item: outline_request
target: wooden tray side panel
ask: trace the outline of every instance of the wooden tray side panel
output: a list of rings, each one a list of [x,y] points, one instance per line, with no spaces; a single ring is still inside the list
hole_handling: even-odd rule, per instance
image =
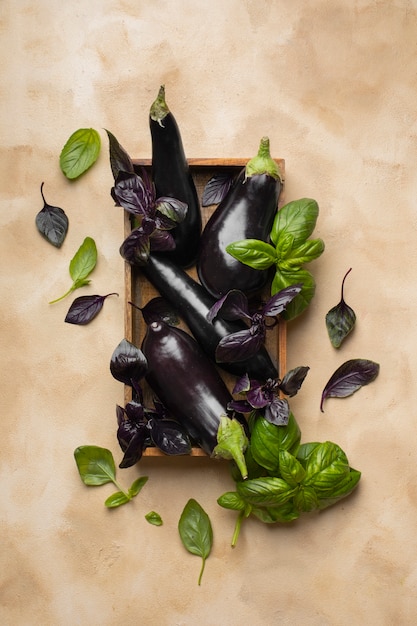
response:
[[[136,346],[140,347],[146,330],[139,311],[128,303],[132,302],[141,307],[152,298],[160,295],[144,276],[139,268],[132,267],[129,263],[125,263],[125,338]],[[189,163],[199,198],[200,198],[207,183],[213,175],[227,172],[234,176],[246,165],[248,159],[189,159]],[[273,360],[278,367],[279,375],[282,379],[286,369],[286,324],[281,320],[276,329],[267,333],[266,346]],[[203,228],[216,207],[217,206],[201,207]],[[136,159],[132,161],[139,170],[143,166],[150,174],[151,164],[151,159]],[[219,372],[231,392],[236,379],[219,368]],[[131,219],[128,213],[124,211],[124,232],[127,237],[131,231]],[[144,452],[144,456],[166,456],[156,448],[147,447]],[[145,402],[152,400],[152,392],[143,381],[142,384]],[[125,384],[124,393],[125,404],[132,400],[132,388]],[[199,447],[193,447],[191,456],[207,456],[205,452]],[[284,181],[285,177],[285,163],[283,159],[275,159],[279,165]],[[285,185],[279,199],[279,208],[285,203],[284,199]],[[187,271],[193,278],[197,279],[196,269],[194,267]],[[189,332],[185,323],[181,322],[181,327]]]

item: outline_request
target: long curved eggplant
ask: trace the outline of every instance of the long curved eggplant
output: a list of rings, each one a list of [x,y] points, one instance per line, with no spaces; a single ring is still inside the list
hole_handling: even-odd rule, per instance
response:
[[[157,197],[165,196],[174,198],[188,204],[187,214],[184,220],[171,231],[176,244],[175,250],[165,253],[182,267],[189,267],[195,263],[202,226],[200,204],[196,189],[185,154],[179,127],[165,100],[165,88],[161,85],[158,96],[151,106],[149,116],[149,120],[152,143],[152,175]]]
[[[150,387],[176,420],[185,428],[192,439],[197,443],[210,455],[217,444],[217,434],[221,416],[229,414],[227,407],[232,397],[214,365],[208,358],[195,340],[187,333],[179,328],[173,327],[160,320],[149,322],[142,346],[142,350],[147,360],[148,370],[145,376]],[[244,417],[240,414],[233,414],[241,423],[247,425]]]
[[[146,266],[140,268],[147,278],[159,292],[179,313],[188,326],[194,337],[211,360],[215,362],[215,351],[219,342],[224,336],[248,328],[242,321],[228,321],[217,318],[212,322],[207,321],[207,314],[215,302],[214,298],[195,280],[170,260],[158,254],[154,253],[149,256]],[[238,362],[230,363],[219,363],[219,367],[236,376],[241,376],[247,373],[249,377],[259,380],[265,380],[278,377],[278,372],[264,346],[253,358]]]
[[[229,191],[210,217],[202,233],[197,262],[198,277],[204,286],[217,300],[232,289],[239,289],[249,297],[259,293],[267,283],[269,271],[254,269],[233,258],[225,249],[228,244],[245,239],[256,239],[268,242],[274,218],[277,210],[282,184],[278,164],[270,157],[269,139],[265,136],[261,141],[257,156],[250,160],[240,173]]]

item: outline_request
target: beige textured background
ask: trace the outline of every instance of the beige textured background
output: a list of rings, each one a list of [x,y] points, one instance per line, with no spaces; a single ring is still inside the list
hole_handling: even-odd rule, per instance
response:
[[[416,315],[417,3],[411,0],[230,0],[192,1],[76,0],[59,4],[54,0],[2,0],[1,5],[1,311],[1,509],[0,622],[8,626],[85,626],[89,625],[236,626],[243,623],[270,626],[412,625],[417,617],[417,522],[415,382]],[[72,453],[76,446],[89,443],[111,448],[118,463],[122,457],[115,438],[115,404],[123,402],[122,387],[109,374],[109,357],[123,335],[123,263],[118,251],[123,235],[123,218],[108,194],[112,183],[104,127],[112,131],[132,156],[151,156],[147,112],[160,84],[166,84],[168,102],[179,123],[188,156],[252,156],[262,135],[269,135],[274,155],[287,159],[286,200],[307,196],[317,199],[321,211],[316,233],[326,241],[326,253],[310,267],[318,282],[317,295],[307,314],[289,330],[289,366],[310,365],[310,372],[301,392],[291,404],[306,441],[330,439],[341,445],[363,476],[358,492],[337,506],[284,527],[271,527],[248,520],[235,551],[229,547],[235,515],[218,507],[215,499],[232,485],[225,465],[204,459],[147,459],[134,468],[119,471],[120,482],[128,486],[140,473],[150,480],[134,503],[110,512],[102,506],[113,487],[86,488],[79,479]],[[118,291],[91,326],[76,327],[63,322],[71,298],[51,307],[48,302],[69,287],[68,263],[86,235],[96,239],[100,259],[85,294]],[[189,497],[195,497],[211,516],[216,540],[200,588],[196,584],[200,561],[184,551],[177,534],[178,517]],[[333,370],[345,360],[357,357],[373,359],[382,365],[379,379],[348,399],[327,401],[324,414],[319,412],[320,392]],[[57,156],[74,129],[91,126],[100,131],[104,146],[96,166],[74,184],[66,181],[59,169]],[[338,301],[341,277],[352,266],[344,295],[358,315],[357,329],[339,352],[331,348],[324,325],[325,312]],[[60,251],[47,244],[37,233],[33,219],[42,206],[39,189],[42,180],[47,200],[66,209],[71,228]],[[143,515],[153,508],[165,519],[160,529],[147,524]]]

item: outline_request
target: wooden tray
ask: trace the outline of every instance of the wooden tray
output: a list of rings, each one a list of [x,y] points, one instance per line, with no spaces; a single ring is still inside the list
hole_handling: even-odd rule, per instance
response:
[[[140,348],[146,329],[139,311],[127,303],[132,302],[141,307],[152,298],[160,295],[143,275],[139,268],[136,268],[125,262],[125,338],[136,346]],[[201,198],[203,190],[208,181],[214,174],[225,173],[236,174],[245,166],[249,159],[244,158],[236,159],[199,159],[195,158],[188,160],[199,198]],[[283,377],[286,371],[286,324],[281,319],[275,330],[268,332],[266,345],[272,359],[278,363],[279,378]],[[219,367],[219,371],[230,391],[233,388],[236,378],[224,372]],[[150,174],[151,168],[151,159],[134,159],[133,162],[136,167],[144,167]],[[201,207],[203,228],[216,206]],[[156,447],[147,447],[144,452],[144,456],[167,456]],[[131,221],[129,213],[124,211],[124,226],[125,238],[131,231]],[[127,404],[132,398],[132,388],[125,384],[124,391],[124,399]],[[145,382],[141,381],[144,393],[145,402],[152,398],[152,393],[147,387]],[[191,456],[207,456],[205,452],[199,447],[192,447]],[[284,180],[285,174],[285,163],[283,159],[276,159]],[[279,208],[284,204],[284,188],[279,198]],[[196,280],[196,271],[194,267],[186,271]],[[188,330],[184,322],[180,324],[183,329]]]

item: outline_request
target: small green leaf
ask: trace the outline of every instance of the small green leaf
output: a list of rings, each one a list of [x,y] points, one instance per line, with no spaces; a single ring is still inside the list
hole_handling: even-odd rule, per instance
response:
[[[151,511],[145,515],[145,519],[151,524],[156,526],[160,526],[163,525],[163,521],[160,515],[154,511]]]
[[[77,448],[74,452],[74,456],[81,479],[86,485],[93,486],[101,485],[115,481],[115,464],[111,451],[103,447],[85,445]]]
[[[285,449],[279,451],[279,470],[281,475],[283,479],[291,485],[295,486],[303,480],[305,476],[306,472],[300,462],[290,453]]]
[[[140,477],[134,481],[128,491],[129,495],[132,497],[136,497],[141,490],[148,480],[148,476],[143,476],[145,477]]]
[[[49,304],[53,304],[63,299],[77,289],[89,284],[90,280],[86,279],[96,266],[97,260],[97,250],[95,242],[91,237],[86,237],[74,256],[70,262],[69,268],[69,272],[72,279],[73,283],[69,290],[61,296],[49,302]]]
[[[279,426],[271,423],[262,416],[259,415],[253,420],[251,438],[251,449],[252,455],[255,461],[270,472],[277,473],[279,470],[280,451],[284,449],[294,454],[298,448],[301,436],[301,431],[292,413],[290,414],[287,426]]]
[[[115,508],[120,506],[130,501],[131,498],[125,493],[121,491],[118,491],[107,498],[105,502],[105,506],[108,508]]]
[[[237,260],[257,270],[265,270],[275,264],[276,260],[276,252],[273,246],[260,240],[252,239],[247,239],[232,243],[226,246],[226,251]]]
[[[202,558],[202,564],[198,580],[198,584],[200,585],[205,566],[205,562],[211,551],[213,539],[213,533],[211,523],[207,514],[198,502],[194,499],[190,499],[185,506],[181,515],[178,525],[179,535],[184,546],[189,552]]]
[[[237,510],[244,510],[246,506],[245,502],[237,492],[226,492],[221,496],[217,499],[217,503],[222,507],[226,509]]]
[[[61,170],[68,179],[76,179],[93,165],[99,156],[101,145],[100,134],[95,130],[91,128],[87,129],[80,129],[74,132],[67,141],[63,148],[59,159]]]
[[[309,486],[300,485],[295,494],[293,502],[295,507],[300,511],[305,512],[309,512],[315,510],[319,507],[319,500],[315,491],[313,487]]]

